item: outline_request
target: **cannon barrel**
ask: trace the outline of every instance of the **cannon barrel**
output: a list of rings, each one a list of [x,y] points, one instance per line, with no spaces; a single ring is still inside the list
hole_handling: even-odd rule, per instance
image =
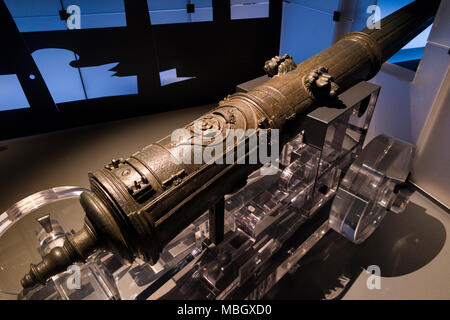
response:
[[[316,106],[335,99],[338,93],[377,74],[382,64],[428,26],[433,19],[440,1],[414,1],[382,20],[380,29],[368,29],[347,34],[332,46],[298,65],[287,55],[269,60],[264,67],[271,79],[247,93],[237,93],[227,97],[214,109],[184,128],[189,134],[175,141],[169,136],[144,148],[127,159],[114,160],[103,169],[89,174],[92,193],[82,193],[80,201],[86,214],[84,227],[76,234],[67,236],[62,248],[54,248],[38,265],[31,265],[31,270],[21,281],[23,288],[46,282],[49,277],[64,270],[73,262],[83,261],[99,247],[115,252],[128,262],[137,257],[151,263],[156,263],[164,246],[194,220],[232,191],[244,179],[262,164],[238,164],[236,157],[232,163],[209,162],[189,163],[177,161],[177,156],[182,147],[190,146],[204,151],[209,145],[206,141],[195,139],[205,133],[215,132],[215,137],[224,140],[232,129],[250,130],[256,134],[261,131],[279,129],[281,133],[281,141],[289,135],[287,127],[295,126],[306,113]],[[224,147],[222,154],[214,154],[215,159],[224,158],[231,150]],[[239,144],[249,142],[247,137],[232,146],[235,151]],[[244,160],[250,156],[252,150],[246,150]],[[256,149],[260,148],[259,139]],[[195,126],[200,121],[200,127]]]

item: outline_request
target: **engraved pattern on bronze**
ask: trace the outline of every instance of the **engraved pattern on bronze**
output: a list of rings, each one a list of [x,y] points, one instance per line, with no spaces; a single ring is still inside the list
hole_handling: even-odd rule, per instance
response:
[[[271,77],[282,74],[285,74],[295,69],[297,65],[289,54],[285,54],[282,56],[276,56],[266,62],[264,66],[264,69],[268,76]]]

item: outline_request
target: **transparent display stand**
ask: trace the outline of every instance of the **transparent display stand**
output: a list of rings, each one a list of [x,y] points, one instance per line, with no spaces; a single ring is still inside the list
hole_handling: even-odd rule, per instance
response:
[[[405,183],[410,171],[414,149],[411,145],[385,136],[379,136],[362,148],[380,88],[370,83],[362,82],[339,95],[337,107],[322,106],[309,113],[301,122],[299,134],[284,146],[279,159],[279,167],[275,175],[262,175],[258,169],[248,177],[246,185],[234,194],[226,196],[221,203],[197,219],[165,247],[157,263],[153,266],[138,259],[131,265],[124,264],[119,257],[105,251],[99,251],[90,257],[87,262],[53,277],[45,286],[37,286],[20,294],[18,299],[236,299],[241,298],[260,299],[288,272],[292,270],[300,259],[332,228],[355,243],[363,242],[371,234],[388,211],[400,213],[404,208],[409,196]],[[60,245],[65,232],[59,224],[49,216],[42,216],[37,233],[41,256],[54,246]],[[243,85],[238,91],[247,90]]]

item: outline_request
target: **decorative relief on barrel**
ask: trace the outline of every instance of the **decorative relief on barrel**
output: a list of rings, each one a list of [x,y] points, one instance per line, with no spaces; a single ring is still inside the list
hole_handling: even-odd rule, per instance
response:
[[[177,163],[202,165],[215,162],[219,164],[223,163],[228,153],[245,140],[249,135],[254,135],[257,119],[255,112],[249,112],[245,114],[237,107],[231,105],[223,105],[191,123],[182,129],[175,130],[171,136],[170,151],[173,156],[177,159]],[[232,98],[227,98],[230,104]],[[236,100],[231,103],[239,103]]]
[[[129,158],[125,160],[121,158],[111,160],[111,163],[105,166],[106,173],[109,177],[109,173],[115,176],[124,186],[130,195],[134,197],[136,201],[140,203],[144,201],[154,193],[147,177],[150,174],[147,168],[135,159]]]
[[[285,74],[292,70],[294,70],[297,66],[290,55],[286,54],[282,55],[284,56],[276,56],[269,60],[265,62],[264,69],[268,76],[271,77],[282,74]]]
[[[339,85],[335,83],[333,78],[328,72],[328,68],[323,66],[322,66],[317,69],[307,74],[303,79],[303,83],[306,90],[310,96],[316,99],[324,99],[324,100],[336,97],[340,89]]]
[[[183,136],[175,144],[175,146],[188,145],[200,145],[204,147],[214,144],[223,143],[232,130],[246,131],[247,127],[247,120],[241,111],[234,107],[228,106],[224,106],[207,114],[185,127],[188,134]]]

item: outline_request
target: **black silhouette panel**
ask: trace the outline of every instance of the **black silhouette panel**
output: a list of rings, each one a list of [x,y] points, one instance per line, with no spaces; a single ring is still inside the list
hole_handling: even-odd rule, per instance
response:
[[[125,0],[124,5],[127,27],[119,27],[33,32],[19,32],[17,28],[12,28],[12,18],[2,0],[1,13],[5,17],[0,24],[6,24],[9,20],[8,43],[17,43],[8,51],[0,52],[0,73],[33,74],[39,88],[34,91],[21,79],[21,84],[29,102],[30,108],[0,112],[1,139],[9,138],[76,126],[177,109],[197,105],[216,102],[233,91],[237,84],[262,75],[264,62],[278,53],[281,22],[281,1],[270,1],[268,18],[230,20],[230,1],[212,0],[213,21],[205,22],[152,25],[148,8],[147,0]],[[44,50],[56,50],[67,58],[60,66],[55,59],[54,68],[50,63],[50,70],[61,72],[61,80],[69,73],[80,73],[78,87],[67,90],[70,95],[76,90],[81,90],[79,95],[65,100],[54,94],[53,85],[48,88],[33,59],[39,62]],[[100,95],[95,92],[109,84],[118,90],[119,94]],[[90,75],[102,73],[102,81]],[[55,81],[64,92],[63,81]],[[129,85],[131,90],[122,90]],[[56,111],[49,115],[48,110]],[[19,66],[26,70],[21,72]],[[16,58],[13,62],[11,56]]]

